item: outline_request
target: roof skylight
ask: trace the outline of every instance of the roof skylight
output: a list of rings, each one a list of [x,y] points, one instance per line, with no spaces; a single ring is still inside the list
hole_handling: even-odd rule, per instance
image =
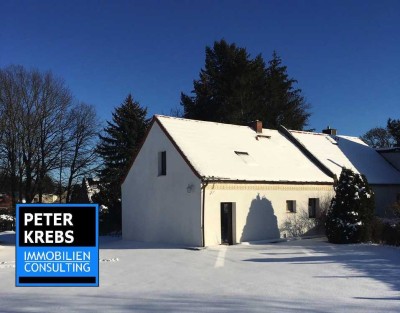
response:
[[[245,164],[250,165],[257,165],[257,164],[254,160],[249,154],[248,152],[242,151],[234,151],[236,155],[238,155]]]

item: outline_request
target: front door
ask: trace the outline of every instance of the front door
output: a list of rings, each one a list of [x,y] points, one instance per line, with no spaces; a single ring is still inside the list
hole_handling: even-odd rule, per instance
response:
[[[221,243],[224,244],[232,245],[233,244],[232,225],[232,203],[221,203]]]

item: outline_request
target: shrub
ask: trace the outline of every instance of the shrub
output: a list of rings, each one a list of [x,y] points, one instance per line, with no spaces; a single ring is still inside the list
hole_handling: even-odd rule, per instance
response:
[[[392,213],[394,216],[400,218],[400,201],[396,201],[391,207]]]
[[[8,209],[0,208],[0,232],[8,230],[12,230],[14,229],[15,221],[15,217],[12,215]]]
[[[370,240],[370,234],[371,224],[374,214],[374,196],[365,176],[354,173],[352,170],[343,168],[339,179],[335,184],[335,195],[331,202],[327,215],[326,226],[326,232],[329,242],[336,243],[352,243]]]
[[[305,234],[316,227],[316,219],[309,218],[308,213],[302,210],[297,213],[290,213],[289,215],[282,224],[280,228],[280,232],[285,233],[289,237],[299,237]]]
[[[320,199],[319,208],[316,213],[315,223],[316,225],[316,232],[320,234],[325,234],[326,232],[326,226],[325,228],[326,223],[327,215],[332,199],[332,197],[325,196]]]
[[[375,217],[373,220],[371,230],[371,240],[376,243],[400,246],[400,218],[394,219],[384,219]]]
[[[374,217],[371,223],[371,228],[370,226],[371,234],[371,241],[377,243],[383,243],[383,237],[382,239],[384,224],[380,218],[376,217]]]

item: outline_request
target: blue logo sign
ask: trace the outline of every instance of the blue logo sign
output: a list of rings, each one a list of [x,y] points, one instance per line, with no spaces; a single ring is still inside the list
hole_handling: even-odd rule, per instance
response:
[[[99,286],[99,259],[98,236],[98,204],[18,204],[16,208],[16,286]]]

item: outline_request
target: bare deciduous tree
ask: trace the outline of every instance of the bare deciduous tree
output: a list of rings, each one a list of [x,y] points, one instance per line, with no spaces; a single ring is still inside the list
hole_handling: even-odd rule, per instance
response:
[[[9,177],[13,204],[15,204],[17,193],[20,202],[24,194],[27,202],[31,202],[37,193],[39,197],[38,201],[42,203],[44,190],[49,176],[54,178],[57,169],[63,170],[68,174],[67,187],[70,198],[71,186],[75,180],[94,166],[95,160],[93,151],[96,144],[94,140],[97,134],[97,124],[94,107],[83,104],[72,105],[72,96],[70,91],[65,85],[62,79],[56,77],[50,72],[43,73],[36,70],[27,70],[21,66],[10,66],[0,70],[0,170]]]
[[[394,142],[393,138],[389,132],[385,128],[379,127],[375,127],[370,130],[360,137],[365,143],[374,148],[385,148],[390,147],[393,143]]]
[[[65,142],[64,157],[64,163],[67,170],[66,201],[70,203],[72,192],[72,188],[78,179],[94,171],[98,166],[98,156],[93,147],[95,147],[99,131],[99,123],[96,117],[96,113],[93,106],[84,103],[80,103],[71,110],[69,115],[70,127]]]

